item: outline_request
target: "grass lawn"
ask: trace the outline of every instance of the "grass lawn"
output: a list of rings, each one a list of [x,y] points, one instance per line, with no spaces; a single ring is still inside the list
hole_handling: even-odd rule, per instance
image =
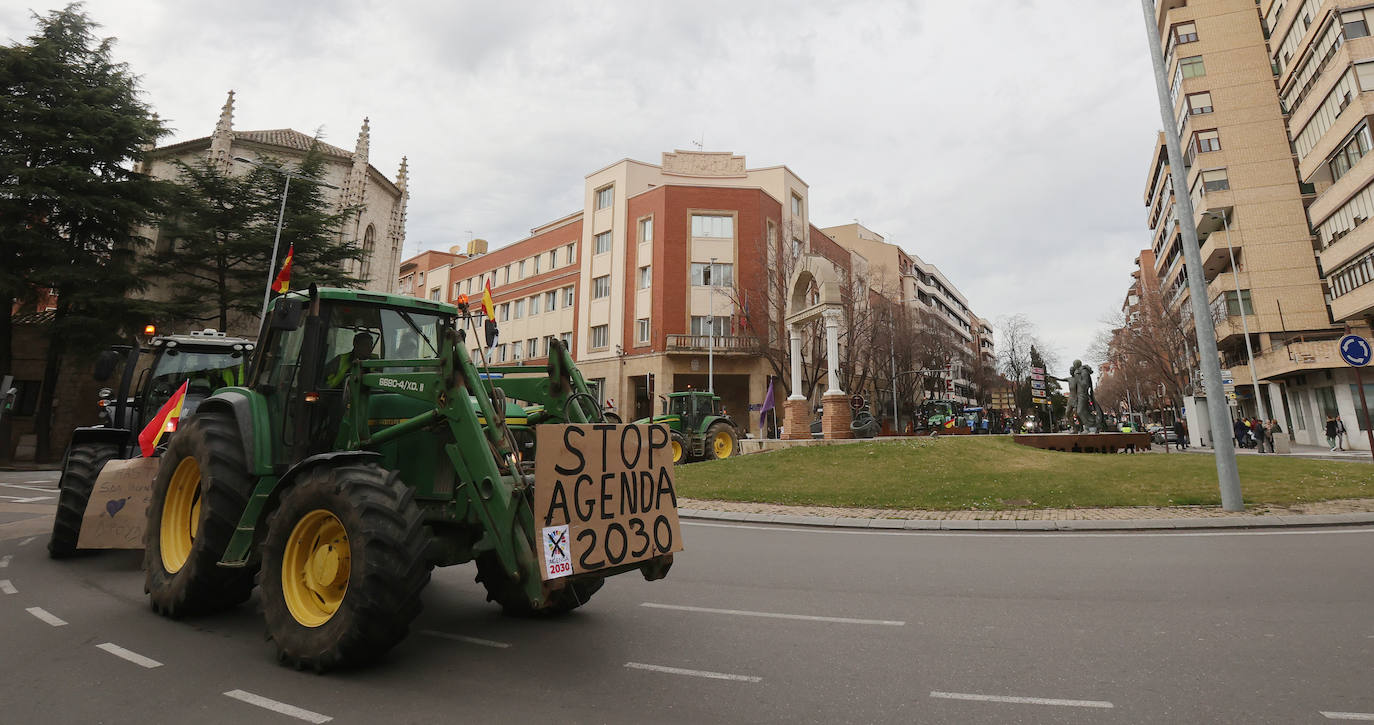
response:
[[[893,441],[796,448],[677,467],[676,482],[679,495],[690,498],[803,505],[950,510],[974,509],[1221,505],[1213,456],[1180,453],[1116,455],[1053,452],[1017,445],[1005,436],[944,436],[935,440]],[[1333,499],[1374,497],[1374,464],[1246,455],[1237,457],[1245,504],[1288,504]]]

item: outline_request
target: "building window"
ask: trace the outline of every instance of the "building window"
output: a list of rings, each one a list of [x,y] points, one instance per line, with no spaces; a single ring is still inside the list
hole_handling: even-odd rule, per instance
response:
[[[697,336],[705,336],[707,335],[718,336],[726,334],[729,329],[729,318],[725,316],[697,316],[693,315],[691,319],[691,334]],[[711,324],[714,319],[714,325]]]
[[[540,313],[540,295],[534,295],[529,298],[529,314],[532,316]]]
[[[498,346],[497,351],[497,358],[499,362],[506,362],[508,359],[508,345],[503,343]]]
[[[565,246],[566,258],[566,263],[571,265],[574,261],[575,251],[575,243],[570,243]]]
[[[1366,16],[1366,11],[1362,10],[1341,13],[1341,18],[1343,25],[1343,30],[1346,40],[1365,37],[1369,35],[1368,22]]]
[[[453,291],[453,297],[456,298],[461,294],[460,283],[456,282],[455,281]]]
[[[512,360],[517,361],[522,359],[522,344],[518,341],[511,344]]]
[[[1367,125],[1362,124],[1354,133],[1335,153],[1328,163],[1334,181],[1339,179],[1343,176],[1352,168],[1370,151],[1371,143],[1370,133]]]
[[[504,303],[499,306],[498,311],[499,320],[502,322],[509,321],[510,303]]]
[[[556,250],[548,252],[549,268],[551,270],[557,267],[557,254]]]
[[[613,205],[613,194],[614,188],[613,185],[598,189],[595,193],[595,209],[599,210],[609,208]]]
[[[529,338],[526,342],[527,357],[533,358],[538,356],[538,338]]]
[[[441,288],[435,287],[431,289],[429,299],[433,301],[437,301],[441,300]]]
[[[1190,114],[1197,115],[1209,113],[1213,112],[1212,102],[1210,92],[1204,92],[1187,95],[1187,100]]]
[[[1241,290],[1239,291],[1229,290],[1224,293],[1227,316],[1253,315],[1254,313],[1251,302],[1250,290]]]
[[[545,309],[550,312],[557,310],[558,293],[556,290],[545,293]]]
[[[560,338],[564,345],[570,351],[572,347],[572,332],[565,332],[560,334]]]
[[[564,288],[564,307],[572,307],[575,303],[575,289],[572,285],[568,287]]]
[[[611,288],[610,279],[609,275],[593,278],[593,284],[592,299],[599,299],[609,297]]]
[[[653,217],[648,217],[639,221],[639,234],[638,239],[639,243],[648,243],[653,241]]]
[[[541,268],[541,256],[537,255],[532,258],[532,274],[536,275],[540,274]]]
[[[733,285],[733,265],[726,263],[692,263],[691,268],[691,285],[696,286],[706,286],[727,287]]]
[[[373,225],[369,224],[365,231],[364,235],[362,248],[363,258],[361,269],[361,277],[366,280],[370,278],[370,273],[372,262],[375,252],[375,229]]]
[[[1206,74],[1202,56],[1193,56],[1179,60],[1179,70],[1183,78],[1188,78],[1199,77]]]
[[[652,281],[651,266],[640,266],[638,272],[638,289],[646,289],[650,288]]]
[[[506,265],[503,269],[504,271],[504,275],[503,284],[509,284],[511,277],[511,269],[510,265]]]
[[[715,215],[691,215],[691,233],[692,237],[730,239],[734,238],[733,216]]]
[[[594,254],[601,254],[611,251],[611,243],[612,233],[608,231],[595,235],[594,240]]]
[[[1197,153],[1216,151],[1221,150],[1218,131],[1214,130],[1200,131],[1194,134],[1194,147]]]
[[[1195,42],[1199,39],[1196,30],[1196,24],[1192,22],[1178,24],[1174,27],[1176,43],[1181,44]]]
[[[513,302],[513,318],[518,320],[522,318],[524,314],[524,299],[520,299]]]
[[[794,216],[802,216],[802,199],[800,195],[794,193],[791,197],[791,211]]]
[[[638,318],[636,321],[636,340],[640,343],[645,343],[649,342],[650,332],[650,318]]]
[[[793,237],[792,244],[792,256],[795,258],[800,256],[802,251],[802,242],[798,239]]]
[[[591,340],[590,345],[591,349],[602,349],[608,347],[608,325],[601,325],[590,327],[590,334]]]
[[[526,262],[522,260],[518,262],[517,267],[518,279],[523,279],[526,275]]]
[[[1201,178],[1205,192],[1223,191],[1229,189],[1229,181],[1226,169],[1214,169],[1201,172]]]

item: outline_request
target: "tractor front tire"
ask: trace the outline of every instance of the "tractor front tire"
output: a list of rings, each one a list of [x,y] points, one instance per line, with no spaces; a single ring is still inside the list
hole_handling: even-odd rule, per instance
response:
[[[507,574],[494,554],[487,552],[479,556],[476,561],[478,574],[475,580],[483,585],[487,591],[487,601],[494,601],[501,606],[503,614],[514,617],[529,617],[554,616],[568,612],[586,603],[604,584],[604,579],[600,578],[582,580],[571,583],[554,593],[546,607],[539,609],[533,608],[519,583]]]
[[[260,594],[268,638],[275,643],[278,660],[285,665],[320,672],[372,663],[408,635],[410,623],[421,613],[421,592],[430,579],[430,565],[424,554],[430,538],[412,490],[396,474],[371,463],[345,462],[333,465],[323,464],[307,472],[282,495],[280,504],[269,520],[267,534],[261,546]]]
[[[738,434],[735,428],[727,422],[719,421],[710,426],[707,431],[705,437],[704,454],[706,459],[713,460],[728,458],[739,455],[739,447]]]
[[[672,454],[672,463],[677,464],[687,463],[690,459],[690,449],[686,437],[682,434],[676,431],[670,431],[670,442]]]
[[[54,517],[53,528],[48,546],[49,558],[60,559],[72,557],[77,553],[77,545],[83,519],[95,482],[106,463],[118,454],[118,447],[112,444],[87,443],[74,445],[68,450],[59,484],[58,507]]]
[[[227,546],[253,491],[253,480],[248,470],[238,428],[231,414],[208,411],[191,416],[175,434],[161,458],[148,509],[145,537],[145,589],[155,612],[173,618],[233,608],[251,596],[254,572],[252,568],[221,568],[216,565]]]

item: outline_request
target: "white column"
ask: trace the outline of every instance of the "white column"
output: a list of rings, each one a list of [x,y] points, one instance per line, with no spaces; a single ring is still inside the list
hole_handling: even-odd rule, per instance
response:
[[[826,335],[828,378],[828,387],[824,395],[843,395],[843,391],[838,387],[839,377],[839,354],[838,337],[840,324],[841,310],[829,309],[821,313],[824,319]]]
[[[790,336],[792,393],[788,400],[805,400],[801,393],[802,387],[802,331],[800,325],[791,325],[790,330]]]

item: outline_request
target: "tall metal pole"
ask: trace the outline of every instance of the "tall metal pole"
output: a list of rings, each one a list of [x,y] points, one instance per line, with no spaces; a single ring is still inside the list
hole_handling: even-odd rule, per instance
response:
[[[285,182],[276,228],[266,287],[264,291],[264,298],[260,317],[264,322],[270,297],[272,283],[276,275],[276,261],[284,218],[284,214],[291,177],[290,175],[285,175]]]
[[[715,316],[714,311],[714,290],[716,283],[715,266],[716,258],[712,257],[708,271],[710,277],[708,323],[708,392],[714,395],[713,372],[714,325]]]
[[[1182,233],[1182,242],[1198,347],[1197,351],[1206,390],[1212,396],[1223,395],[1215,330],[1207,304],[1203,270],[1191,198],[1187,191],[1184,159],[1164,62],[1160,34],[1155,17],[1155,0],[1141,0],[1141,4],[1156,84],[1161,118],[1164,129],[1175,200],[1174,212]],[[1209,399],[1207,406],[1210,420],[1220,494],[1223,508],[1228,511],[1240,511],[1244,509],[1227,407]]]
[[[1243,302],[1240,298],[1240,286],[1233,249],[1229,234],[1229,224],[1228,215],[1223,213],[1221,217],[1224,225],[1226,241],[1238,306],[1240,313],[1247,355],[1253,387],[1262,422],[1270,420],[1269,412],[1260,390],[1256,374],[1253,352],[1248,330],[1248,324]]]
[[[895,362],[895,329],[893,323],[893,315],[889,313],[889,329],[890,354],[892,377],[893,423],[893,434],[898,436],[899,432],[898,404],[897,383],[897,376]]]

